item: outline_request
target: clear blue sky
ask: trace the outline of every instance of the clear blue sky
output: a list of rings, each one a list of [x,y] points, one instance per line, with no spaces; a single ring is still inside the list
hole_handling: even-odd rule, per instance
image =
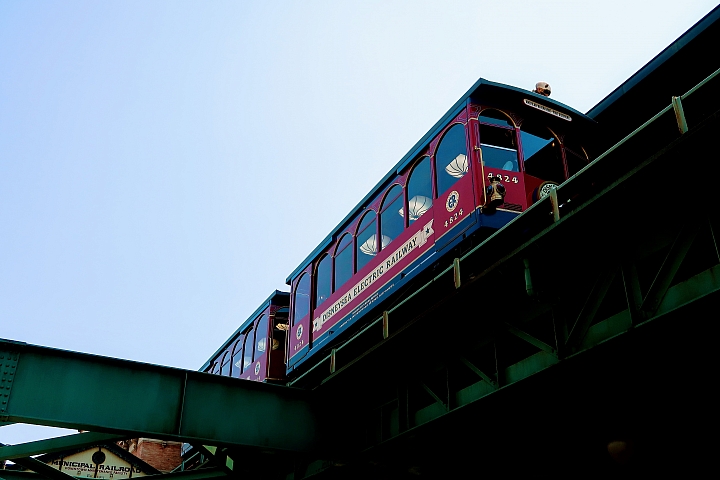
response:
[[[713,1],[505,1],[212,1],[64,1],[0,1],[0,337],[60,348],[196,369],[274,289],[285,289],[284,278],[479,77],[527,88],[542,80],[552,84],[553,97],[579,110],[588,110],[715,6]],[[16,427],[2,427],[0,442],[18,443],[34,435]]]

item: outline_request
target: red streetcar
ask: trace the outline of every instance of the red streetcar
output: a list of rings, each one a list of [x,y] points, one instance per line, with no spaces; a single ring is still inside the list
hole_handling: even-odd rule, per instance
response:
[[[390,171],[304,261],[285,280],[291,287],[291,294],[276,291],[261,306],[202,367],[202,371],[257,381],[285,381],[306,369],[319,352],[332,348],[345,335],[355,331],[398,296],[399,289],[432,267],[456,248],[479,242],[509,222],[589,163],[590,159],[584,146],[592,138],[595,122],[580,112],[549,98],[549,85],[540,83],[531,91],[480,79]]]
[[[275,290],[261,305],[211,357],[200,369],[204,372],[263,382],[282,382],[285,377],[285,355],[286,333],[288,326],[289,293]]]
[[[503,226],[590,162],[584,146],[596,122],[578,111],[548,98],[549,85],[540,83],[533,92],[480,79],[347,216],[286,280],[291,287],[291,307],[287,367],[287,375],[293,375],[319,351],[331,347],[338,338],[372,312],[376,314],[398,290],[468,238],[481,240]]]

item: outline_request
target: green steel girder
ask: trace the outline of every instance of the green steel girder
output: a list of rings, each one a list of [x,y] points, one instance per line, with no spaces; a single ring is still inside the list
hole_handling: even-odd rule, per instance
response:
[[[208,480],[222,478],[227,478],[226,472],[216,469],[207,468],[188,471],[174,472],[166,474],[145,476],[140,478],[152,480]],[[49,477],[32,472],[9,470],[0,470],[0,479],[5,480],[42,480]],[[76,477],[71,477],[64,474],[63,480],[74,479]]]
[[[573,346],[579,343],[585,336],[615,276],[617,269],[615,265],[612,265],[601,273],[590,293],[568,336],[566,343],[569,346]]]
[[[655,314],[671,283],[698,232],[700,224],[690,224],[680,231],[665,259],[639,309],[649,317]]]
[[[311,393],[297,389],[246,381],[191,371],[151,365],[0,340],[0,360],[3,364],[0,398],[0,420],[94,431],[115,434],[185,441],[197,444],[262,447],[269,450],[308,451],[317,447],[320,424],[311,401]]]
[[[0,446],[0,461],[17,459],[29,457],[40,454],[53,453],[105,443],[114,442],[128,438],[122,435],[88,432],[65,436],[58,437],[16,445],[8,445]]]

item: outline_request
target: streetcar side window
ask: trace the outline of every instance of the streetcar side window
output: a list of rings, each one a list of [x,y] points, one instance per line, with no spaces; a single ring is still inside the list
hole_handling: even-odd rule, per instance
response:
[[[265,353],[267,349],[267,343],[268,320],[267,315],[262,315],[257,323],[256,332],[256,336],[255,347],[256,355],[255,359],[257,359]]]
[[[504,114],[494,110],[486,109],[482,113],[479,118],[480,123],[479,130],[482,153],[482,157],[485,167],[493,169],[499,169],[507,171],[519,171],[516,135],[515,130],[510,121]]]
[[[552,181],[558,183],[562,183],[565,179],[565,170],[561,152],[560,143],[547,128],[533,125],[529,122],[522,125],[521,130],[521,139],[524,158],[524,168],[526,173],[546,181]]]
[[[356,255],[357,267],[356,271],[360,271],[378,252],[378,248],[376,230],[376,215],[374,211],[369,211],[363,217],[358,229],[356,237]]]
[[[242,373],[252,364],[253,360],[253,350],[254,336],[254,332],[251,328],[246,331],[243,352],[243,358]]]
[[[404,220],[402,214],[404,201],[403,190],[400,185],[394,185],[388,192],[384,200],[381,208],[380,221],[382,244],[382,249],[400,235],[404,229]]]
[[[296,324],[299,321],[310,313],[310,278],[308,274],[304,273],[296,284],[293,308],[293,319]]]
[[[353,273],[353,260],[352,235],[346,233],[338,243],[334,259],[334,292],[338,289],[352,277]]]
[[[468,165],[465,126],[462,124],[454,124],[445,134],[441,140],[435,153],[435,159],[437,183],[437,192],[439,196],[450,188],[461,178],[468,172]]]
[[[242,370],[242,357],[243,337],[241,336],[239,340],[235,344],[235,345],[232,357],[232,368],[231,373],[239,374]]]
[[[221,365],[220,375],[224,376],[228,376],[230,372],[231,364],[230,360],[231,360],[230,352],[226,352],[222,360]]]
[[[407,211],[410,225],[432,207],[432,191],[431,168],[430,157],[425,156],[415,166],[410,176],[408,183],[408,200]],[[399,213],[404,216],[404,210]]]
[[[315,309],[325,302],[332,292],[332,258],[328,255],[324,255],[317,265],[315,278],[316,280],[316,296]]]

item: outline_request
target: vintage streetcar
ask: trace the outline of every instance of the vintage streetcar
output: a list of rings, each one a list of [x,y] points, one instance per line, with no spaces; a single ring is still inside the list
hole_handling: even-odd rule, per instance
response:
[[[586,147],[592,138],[595,122],[580,112],[549,98],[549,86],[541,82],[531,91],[480,79],[387,174],[305,260],[286,279],[291,294],[275,292],[202,367],[203,371],[259,381],[279,381],[296,376],[313,364],[313,360],[370,320],[397,298],[402,288],[442,261],[454,250],[482,240],[515,218],[558,185],[587,165],[590,159]]]

